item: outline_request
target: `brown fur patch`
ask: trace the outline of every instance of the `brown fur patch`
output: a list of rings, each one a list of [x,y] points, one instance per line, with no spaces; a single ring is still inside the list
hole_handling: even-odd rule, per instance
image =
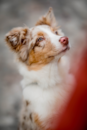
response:
[[[40,32],[37,33],[37,36],[42,36],[47,35],[45,33],[40,31]]]
[[[57,27],[57,23],[54,15],[53,12],[52,8],[49,8],[49,9],[46,15],[41,17],[38,21],[37,20],[36,26],[41,25],[47,25],[52,27],[55,28]]]
[[[46,25],[51,26],[50,20],[49,22],[46,17],[43,16],[36,24],[36,26],[39,25]]]
[[[26,116],[24,114],[23,119],[26,120]]]
[[[23,43],[26,37],[28,29],[27,28],[23,28],[20,27],[16,28],[15,28],[10,31],[6,36],[5,39],[7,43],[13,50],[18,51],[19,51],[19,50],[23,44],[26,44],[24,43]],[[15,37],[15,41],[14,39]]]
[[[32,122],[32,113],[30,113],[29,118]]]
[[[53,57],[51,57],[47,58],[49,57],[45,58],[45,54],[43,53],[41,54],[39,53],[36,55],[33,50],[30,55],[29,62],[30,65],[28,67],[29,70],[38,70],[42,68],[43,66],[47,64],[55,58]]]
[[[27,35],[29,35],[28,32],[29,29],[27,28],[17,27],[19,28],[15,28],[10,31],[6,36],[5,41],[6,39],[6,42],[12,50],[18,54],[19,60],[24,61],[27,59],[28,52],[27,49],[27,44],[29,40],[29,36],[27,39]]]
[[[50,29],[53,33],[58,30],[59,27],[53,27],[55,28],[51,27],[50,28]]]
[[[35,47],[39,49],[36,53],[34,50],[32,50],[30,51],[29,56],[28,65],[29,63],[28,69],[31,70],[33,69],[36,70],[42,69],[40,68],[47,64],[53,60],[56,53],[59,53],[55,50],[57,49],[52,45],[50,41],[45,41],[47,42],[44,48],[42,49],[39,47]]]
[[[23,121],[22,123],[22,127],[24,127],[25,123]]]
[[[34,122],[42,129],[40,130],[44,130],[44,126],[42,126],[42,122],[40,120],[38,115],[36,114],[34,114]]]
[[[38,125],[41,130],[55,130],[50,128],[45,128],[45,124],[43,127],[43,122],[41,121],[40,120],[38,115],[36,114],[34,114],[34,122]]]
[[[29,101],[26,100],[25,102],[27,107],[29,105]]]

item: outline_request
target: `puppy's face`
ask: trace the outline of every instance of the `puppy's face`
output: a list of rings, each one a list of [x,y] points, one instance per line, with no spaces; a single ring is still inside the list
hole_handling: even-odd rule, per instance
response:
[[[30,68],[36,69],[38,65],[39,68],[40,68],[39,66],[43,66],[47,64],[52,61],[55,57],[60,58],[69,47],[68,46],[68,38],[63,36],[63,33],[57,27],[55,18],[53,14],[52,10],[51,8],[45,16],[44,16],[37,22],[35,27],[28,29],[30,28],[16,28],[10,31],[6,36],[6,41],[11,48],[18,54],[18,58],[23,62]]]

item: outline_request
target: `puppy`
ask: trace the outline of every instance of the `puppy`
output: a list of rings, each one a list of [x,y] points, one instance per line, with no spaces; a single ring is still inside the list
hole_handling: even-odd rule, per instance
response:
[[[8,33],[7,34],[5,39],[10,48],[14,51],[17,56],[19,60],[19,70],[20,74],[24,77],[21,83],[23,90],[23,97],[24,101],[20,120],[20,130],[55,130],[57,124],[59,120],[60,116],[64,109],[68,100],[69,94],[69,85],[65,80],[68,76],[68,80],[69,80],[68,67],[68,62],[66,58],[64,57],[65,53],[69,50],[69,41],[67,37],[65,37],[61,30],[58,28],[56,20],[53,13],[52,8],[50,8],[46,15],[42,16],[37,22],[35,26],[31,28],[25,27],[18,27],[13,29]],[[57,123],[55,120],[57,117]]]

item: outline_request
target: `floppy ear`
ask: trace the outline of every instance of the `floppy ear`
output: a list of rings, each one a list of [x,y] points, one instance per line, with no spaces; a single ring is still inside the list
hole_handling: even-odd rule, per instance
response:
[[[12,50],[16,52],[21,60],[24,61],[27,59],[28,54],[28,50],[29,36],[29,30],[30,29],[26,28],[19,27],[17,28],[12,29],[9,33],[8,32],[5,38],[6,42]]]
[[[53,27],[57,27],[57,23],[54,15],[53,12],[52,8],[50,7],[46,15],[41,17],[39,20],[38,22],[37,20],[36,26],[39,25],[48,25]]]

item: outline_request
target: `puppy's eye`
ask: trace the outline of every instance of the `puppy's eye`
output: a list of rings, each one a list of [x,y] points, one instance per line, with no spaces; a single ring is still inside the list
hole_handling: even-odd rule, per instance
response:
[[[55,31],[55,34],[58,35],[58,31]]]
[[[44,40],[44,38],[43,37],[39,37],[36,41],[35,46],[39,46],[40,48],[40,42]]]
[[[39,37],[37,40],[37,42],[40,42],[44,40],[44,38],[43,37]]]

